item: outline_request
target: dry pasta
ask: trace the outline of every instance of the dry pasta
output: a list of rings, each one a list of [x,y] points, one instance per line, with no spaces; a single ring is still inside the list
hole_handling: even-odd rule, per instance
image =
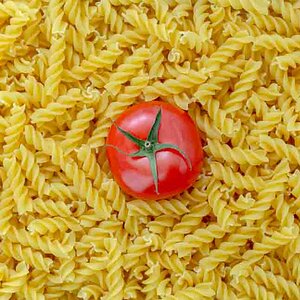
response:
[[[300,137],[300,6],[297,0],[104,0],[100,1],[76,0],[5,0],[0,3],[0,266],[0,299],[93,299],[120,300],[261,299],[300,299],[300,267]],[[147,202],[125,195],[112,177],[105,154],[105,139],[114,120],[132,104],[157,99],[169,102],[187,111],[202,132],[205,155],[203,171],[192,188],[173,198]]]

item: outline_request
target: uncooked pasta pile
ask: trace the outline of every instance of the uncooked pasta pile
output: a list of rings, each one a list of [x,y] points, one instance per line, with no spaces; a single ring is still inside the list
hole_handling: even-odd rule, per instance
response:
[[[98,2],[85,0],[5,0],[0,3],[0,246],[0,299],[62,299],[99,299],[108,300],[137,299],[155,300],[216,299],[300,299],[300,63],[300,1],[276,0],[102,0]],[[169,102],[189,112],[203,134],[204,149],[206,154],[203,172],[193,187],[177,197],[154,202],[131,198],[124,194],[112,178],[105,153],[105,140],[112,122],[132,104],[158,98]]]

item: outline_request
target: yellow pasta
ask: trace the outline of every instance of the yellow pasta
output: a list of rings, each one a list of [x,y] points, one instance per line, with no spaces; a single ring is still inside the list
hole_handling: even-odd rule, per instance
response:
[[[189,299],[300,299],[300,220],[300,116],[300,1],[268,0],[107,0],[99,1],[77,0],[54,0],[10,1],[0,3],[0,250],[0,299],[82,299],[86,300],[97,299],[150,299],[180,300]],[[106,137],[115,119],[133,104],[156,99],[166,101],[188,112],[201,132],[205,154],[202,173],[192,187],[173,198],[156,201],[146,201],[127,196],[113,179],[105,153]]]

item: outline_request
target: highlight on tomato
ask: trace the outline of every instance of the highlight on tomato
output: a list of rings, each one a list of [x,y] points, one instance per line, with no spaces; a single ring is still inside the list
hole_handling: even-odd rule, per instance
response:
[[[172,197],[190,187],[196,180],[201,170],[203,159],[203,152],[201,143],[200,134],[194,122],[186,112],[168,103],[160,101],[153,101],[134,105],[121,114],[112,126],[107,139],[107,155],[113,176],[124,192],[139,199],[144,199],[155,200]]]

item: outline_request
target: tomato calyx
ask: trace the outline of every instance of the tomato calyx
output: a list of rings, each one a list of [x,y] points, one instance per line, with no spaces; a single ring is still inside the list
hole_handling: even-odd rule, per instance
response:
[[[152,175],[154,183],[155,189],[156,194],[159,194],[158,187],[158,177],[156,157],[156,152],[170,149],[174,150],[180,154],[185,160],[190,170],[192,169],[192,165],[190,160],[186,153],[177,146],[173,144],[163,143],[158,143],[158,133],[161,122],[162,112],[160,107],[157,113],[153,124],[150,130],[146,140],[141,139],[136,137],[127,131],[123,129],[115,123],[114,124],[121,133],[140,148],[137,151],[132,153],[127,153],[122,150],[114,145],[108,144],[105,146],[111,147],[123,154],[127,156],[134,157],[147,157],[149,161]]]

